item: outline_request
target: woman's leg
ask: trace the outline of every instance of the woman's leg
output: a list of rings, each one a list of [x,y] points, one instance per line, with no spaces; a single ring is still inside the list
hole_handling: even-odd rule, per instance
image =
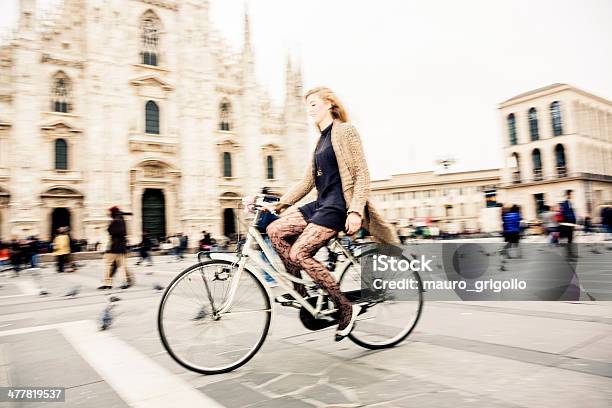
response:
[[[329,240],[336,235],[337,231],[333,229],[310,223],[306,227],[302,233],[291,248],[290,253],[291,260],[295,262],[318,284],[326,291],[340,312],[338,329],[342,330],[349,324],[352,310],[352,305],[342,293],[336,281],[327,268],[321,263],[314,258],[314,256],[320,248],[326,245]]]
[[[290,256],[291,245],[287,240],[298,236],[308,224],[301,213],[296,207],[283,214],[280,218],[269,224],[266,230],[274,248],[283,262],[288,272],[301,279],[300,273],[301,267],[296,263],[291,261]],[[304,296],[308,295],[304,286],[305,285],[294,283],[294,288],[300,295]]]

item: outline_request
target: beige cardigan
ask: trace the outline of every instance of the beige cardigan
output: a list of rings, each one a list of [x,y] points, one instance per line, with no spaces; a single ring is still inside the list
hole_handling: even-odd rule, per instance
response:
[[[393,226],[386,222],[368,199],[370,188],[370,180],[368,168],[359,134],[354,126],[336,119],[333,123],[331,141],[336,157],[341,179],[345,201],[348,206],[347,213],[356,212],[362,216],[362,227],[366,228],[374,238],[387,243],[400,243]],[[311,191],[315,186],[313,171],[313,160],[310,160],[303,180],[296,184],[280,198],[280,202],[289,205],[293,205]]]

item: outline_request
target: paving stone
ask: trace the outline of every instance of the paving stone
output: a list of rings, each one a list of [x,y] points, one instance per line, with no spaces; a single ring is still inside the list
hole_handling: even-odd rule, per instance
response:
[[[237,380],[233,379],[216,382],[197,389],[201,391],[207,396],[227,407],[235,408],[242,407],[260,402],[266,401],[268,398],[259,392],[239,383]]]
[[[291,393],[296,391],[301,388],[308,386],[314,385],[319,381],[319,377],[311,375],[301,374],[291,374],[271,383],[264,386],[263,388],[267,391],[269,391],[279,395],[283,395]]]
[[[271,399],[267,401],[259,403],[249,406],[249,408],[314,408],[315,406],[311,404],[305,402],[291,397],[281,397],[279,398]]]
[[[56,330],[45,330],[33,334],[29,333],[0,337],[0,343],[7,343],[8,358],[10,366],[10,377],[12,381],[12,385],[21,386],[31,385],[73,387],[96,382],[102,379],[92,367],[84,360],[67,340]]]
[[[456,390],[446,390],[446,391],[424,394],[392,402],[391,405],[400,408],[406,407],[433,408],[445,408],[449,407],[458,408],[521,408],[521,406],[493,399],[489,397],[477,395]]]
[[[65,402],[60,405],[65,408],[91,408],[95,407],[114,408],[125,408],[129,407],[111,387],[105,382],[97,383],[66,389]],[[32,403],[33,407],[44,405],[39,403]]]
[[[256,385],[260,385],[265,383],[283,374],[279,373],[257,372],[250,372],[240,377],[238,381],[244,382],[248,382]]]
[[[343,386],[349,388],[359,388],[379,381],[384,378],[386,373],[375,375],[372,374],[378,372],[371,368],[364,368],[353,365],[346,364],[342,364],[331,369],[327,374],[329,383]]]
[[[292,347],[279,352],[274,352],[263,355],[256,355],[248,364],[248,368],[254,371],[269,372],[272,366],[276,371],[310,374],[316,374],[324,372],[329,366],[338,362],[336,358],[325,354],[307,349],[303,347]]]
[[[300,395],[306,398],[315,400],[327,404],[346,404],[352,402],[341,392],[337,389],[325,384],[319,384],[307,389],[300,393]]]
[[[439,384],[410,377],[401,375],[397,375],[381,381],[378,381],[371,384],[360,387],[355,390],[360,402],[368,404],[389,400],[394,400],[404,397],[411,396],[443,390],[447,388]]]

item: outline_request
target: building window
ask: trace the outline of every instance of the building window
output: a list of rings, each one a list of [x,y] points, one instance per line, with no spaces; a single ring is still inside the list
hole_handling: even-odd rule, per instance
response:
[[[516,125],[515,116],[512,112],[507,118],[508,128],[510,141],[510,145],[516,145],[517,143]]]
[[[537,193],[533,195],[535,204],[536,211],[536,215],[538,216],[543,212],[544,212],[545,201],[544,194],[542,193]]]
[[[63,72],[61,71],[54,75],[52,82],[52,88],[51,92],[52,96],[51,101],[52,106],[51,110],[55,112],[68,113],[72,110],[71,97],[71,82],[68,76]]]
[[[534,180],[541,180],[542,178],[542,166],[540,150],[538,149],[534,149],[532,153],[533,166],[533,170]]]
[[[55,170],[68,170],[68,157],[67,144],[64,139],[57,139],[55,142]]]
[[[224,152],[223,155],[223,176],[226,177],[232,177],[232,165],[231,154],[228,152]]]
[[[147,101],[145,109],[145,132],[148,134],[159,134],[159,109],[157,104],[152,101]]]
[[[539,139],[538,122],[536,109],[532,107],[528,112],[528,116],[530,133],[531,141],[535,141]]]
[[[512,183],[519,183],[521,182],[520,161],[520,157],[518,153],[514,152],[511,157],[510,160],[510,166],[513,170],[512,171]],[[486,187],[485,185],[483,189],[487,188]]]
[[[267,166],[267,179],[272,180],[270,179],[274,179],[274,167],[273,158],[270,154],[269,156],[268,154],[266,162]]]
[[[555,157],[556,165],[557,177],[561,178],[567,176],[567,170],[566,161],[563,144],[557,144],[555,147]]]
[[[219,108],[219,130],[226,131],[230,131],[232,127],[231,124],[231,105],[229,101],[225,100],[220,103]]]
[[[562,121],[560,106],[560,104],[557,100],[551,103],[550,108],[551,117],[553,132],[554,136],[559,136],[563,134]]]
[[[148,11],[143,17],[141,23],[141,62],[146,65],[157,66],[159,62],[159,53],[160,31],[160,22],[156,15],[152,11]]]

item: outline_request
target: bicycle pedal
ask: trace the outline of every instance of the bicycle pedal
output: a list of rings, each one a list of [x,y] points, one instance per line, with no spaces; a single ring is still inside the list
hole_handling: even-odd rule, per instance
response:
[[[301,307],[302,306],[298,303],[294,301],[288,301],[286,302],[280,301],[277,299],[275,299],[275,302],[280,304],[281,306],[286,307],[293,307],[297,309],[300,309]]]

